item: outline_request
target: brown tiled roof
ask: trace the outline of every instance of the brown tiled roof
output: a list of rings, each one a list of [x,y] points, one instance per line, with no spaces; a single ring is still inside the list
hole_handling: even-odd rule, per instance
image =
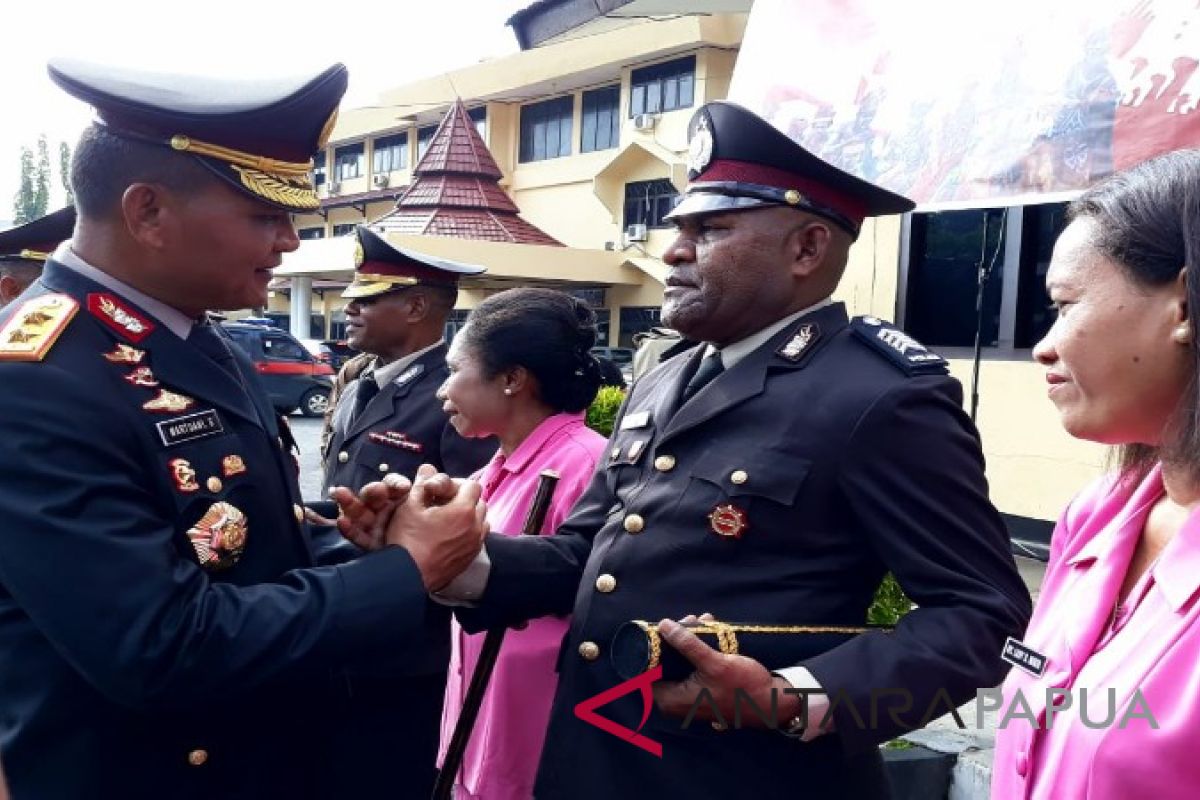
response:
[[[502,174],[470,118],[461,100],[456,100],[442,120],[425,153],[413,169],[413,180],[397,201],[395,209],[374,222],[372,226],[388,232],[541,245],[561,246],[560,242],[518,216],[519,208],[498,184]]]

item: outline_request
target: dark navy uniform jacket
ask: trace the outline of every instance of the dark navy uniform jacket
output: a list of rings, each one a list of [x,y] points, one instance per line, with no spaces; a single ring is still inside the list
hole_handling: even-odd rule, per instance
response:
[[[422,463],[427,463],[452,476],[467,477],[483,467],[497,451],[498,443],[494,437],[483,439],[463,439],[453,427],[435,394],[449,374],[446,359],[448,347],[443,343],[422,355],[379,391],[357,418],[351,419],[360,383],[357,379],[346,387],[333,414],[333,432],[325,453],[326,473],[325,487],[344,486],[356,491],[369,482],[378,480],[389,471],[411,477]]]
[[[934,354],[878,320],[849,322],[843,305],[833,303],[790,324],[679,407],[680,392],[698,363],[700,348],[666,362],[635,384],[621,412],[607,458],[565,525],[551,538],[488,537],[491,574],[479,607],[460,615],[473,628],[553,613],[574,615],[559,663],[561,673],[535,792],[538,798],[661,798],[665,796],[855,798],[886,796],[876,745],[899,732],[883,712],[874,730],[857,729],[845,703],[832,713],[838,730],[806,744],[771,730],[716,730],[701,721],[682,731],[681,721],[653,711],[640,733],[662,744],[661,759],[576,717],[575,705],[622,682],[610,661],[612,637],[621,623],[712,612],[718,619],[739,623],[861,625],[884,571],[891,570],[918,607],[891,633],[869,632],[803,663],[827,692],[845,691],[869,726],[870,691],[906,687],[919,716],[942,689],[956,704],[999,682],[1006,670],[1000,654],[1006,635],[1020,635],[1030,612],[1029,596],[1015,568],[1004,527],[989,499],[978,435],[961,408],[961,388]],[[643,700],[636,690],[596,710],[632,731],[642,722]]]
[[[41,279],[22,299],[58,292],[80,304],[78,311],[41,362],[0,361],[0,565],[0,751],[14,798],[300,798],[328,796],[321,769],[332,670],[403,648],[426,623],[426,592],[407,552],[395,547],[341,566],[315,567],[306,524],[301,521],[295,463],[281,443],[273,412],[248,360],[233,346],[240,381],[132,303],[51,259]],[[244,515],[244,552],[227,568],[203,567],[204,547],[187,534],[200,524],[234,516],[229,506]],[[192,400],[185,410],[151,410],[163,391]],[[0,323],[21,312],[19,301],[6,309]]]

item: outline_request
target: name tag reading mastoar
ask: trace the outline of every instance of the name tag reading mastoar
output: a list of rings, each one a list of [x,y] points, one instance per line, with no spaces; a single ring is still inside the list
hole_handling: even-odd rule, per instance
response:
[[[169,447],[189,441],[222,433],[223,427],[215,410],[209,410],[165,420],[155,424],[164,445]]]
[[[1023,643],[1009,636],[1003,646],[1002,657],[1004,661],[1025,671],[1036,677],[1040,677],[1044,673],[1047,661],[1047,657],[1035,651]]]

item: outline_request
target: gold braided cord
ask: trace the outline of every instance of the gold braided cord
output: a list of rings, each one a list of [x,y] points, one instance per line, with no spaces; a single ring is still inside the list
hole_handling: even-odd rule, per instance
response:
[[[373,273],[362,273],[360,272],[355,274],[355,282],[386,283],[397,285],[411,286],[419,283],[419,279],[408,276],[402,276],[388,275]]]
[[[175,150],[213,158],[235,165],[266,173],[289,177],[298,177],[305,176],[312,171],[314,165],[311,159],[305,162],[288,162],[195,140],[181,134],[170,137],[170,145]]]
[[[49,259],[50,255],[49,253],[27,249],[23,249],[19,254],[19,257],[30,260],[45,261]]]
[[[279,177],[256,170],[232,164],[232,168],[238,173],[243,185],[253,193],[278,204],[297,209],[315,209],[319,207],[319,201],[307,178],[293,178]]]
[[[878,631],[890,634],[891,628],[859,626],[789,625],[769,625],[728,623],[717,621],[711,621],[688,626],[688,630],[697,635],[707,634],[716,636],[718,648],[723,654],[738,654],[740,646],[737,633],[760,634],[843,634],[850,635]],[[647,670],[660,664],[662,643],[657,625],[643,620],[632,620],[645,633],[648,641],[649,653]]]

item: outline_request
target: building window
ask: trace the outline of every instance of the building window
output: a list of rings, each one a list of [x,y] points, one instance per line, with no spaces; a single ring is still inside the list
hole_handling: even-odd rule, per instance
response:
[[[911,215],[903,324],[906,331],[930,347],[974,347],[977,326],[983,347],[1030,348],[1044,335],[1053,321],[1044,284],[1053,245],[1064,224],[1065,203],[1001,209],[979,209]],[[977,313],[976,303],[981,268],[986,273],[982,298],[982,316]]]
[[[487,111],[486,106],[481,106],[468,111],[468,116],[473,122],[476,130],[482,139],[486,142],[486,125]]]
[[[362,142],[337,148],[334,152],[334,171],[336,180],[341,181],[360,177],[363,173],[365,164],[364,145]]]
[[[437,129],[438,125],[433,125],[418,129],[418,148],[417,155],[418,161],[424,155]]]
[[[307,227],[298,230],[298,238],[301,240],[307,240],[320,239],[324,238],[325,232],[324,227]]]
[[[349,224],[337,224],[333,225],[332,236],[336,237],[348,235],[354,235],[357,224],[351,223]]]
[[[373,153],[372,170],[373,174],[385,174],[393,171],[406,169],[408,159],[408,136],[406,132],[375,139],[373,145]]]
[[[581,152],[592,152],[617,147],[619,142],[619,101],[620,89],[619,84],[590,91],[584,92],[582,97],[581,136]]]
[[[571,155],[572,122],[574,102],[573,95],[522,106],[520,113],[520,131],[519,162],[530,162]]]
[[[314,187],[319,187],[326,182],[326,152],[323,150],[315,154],[313,158],[314,167],[313,170],[313,183]]]
[[[619,316],[620,326],[618,345],[620,347],[634,348],[634,336],[660,324],[661,307],[638,307],[626,306],[621,308]]]
[[[694,98],[695,55],[683,58],[634,70],[631,75],[631,94],[630,117],[644,113],[657,113],[692,107]]]
[[[673,209],[677,202],[678,192],[672,183],[664,178],[650,181],[632,182],[625,185],[624,220],[625,227],[635,224],[644,224],[651,228],[667,227],[662,218]]]

